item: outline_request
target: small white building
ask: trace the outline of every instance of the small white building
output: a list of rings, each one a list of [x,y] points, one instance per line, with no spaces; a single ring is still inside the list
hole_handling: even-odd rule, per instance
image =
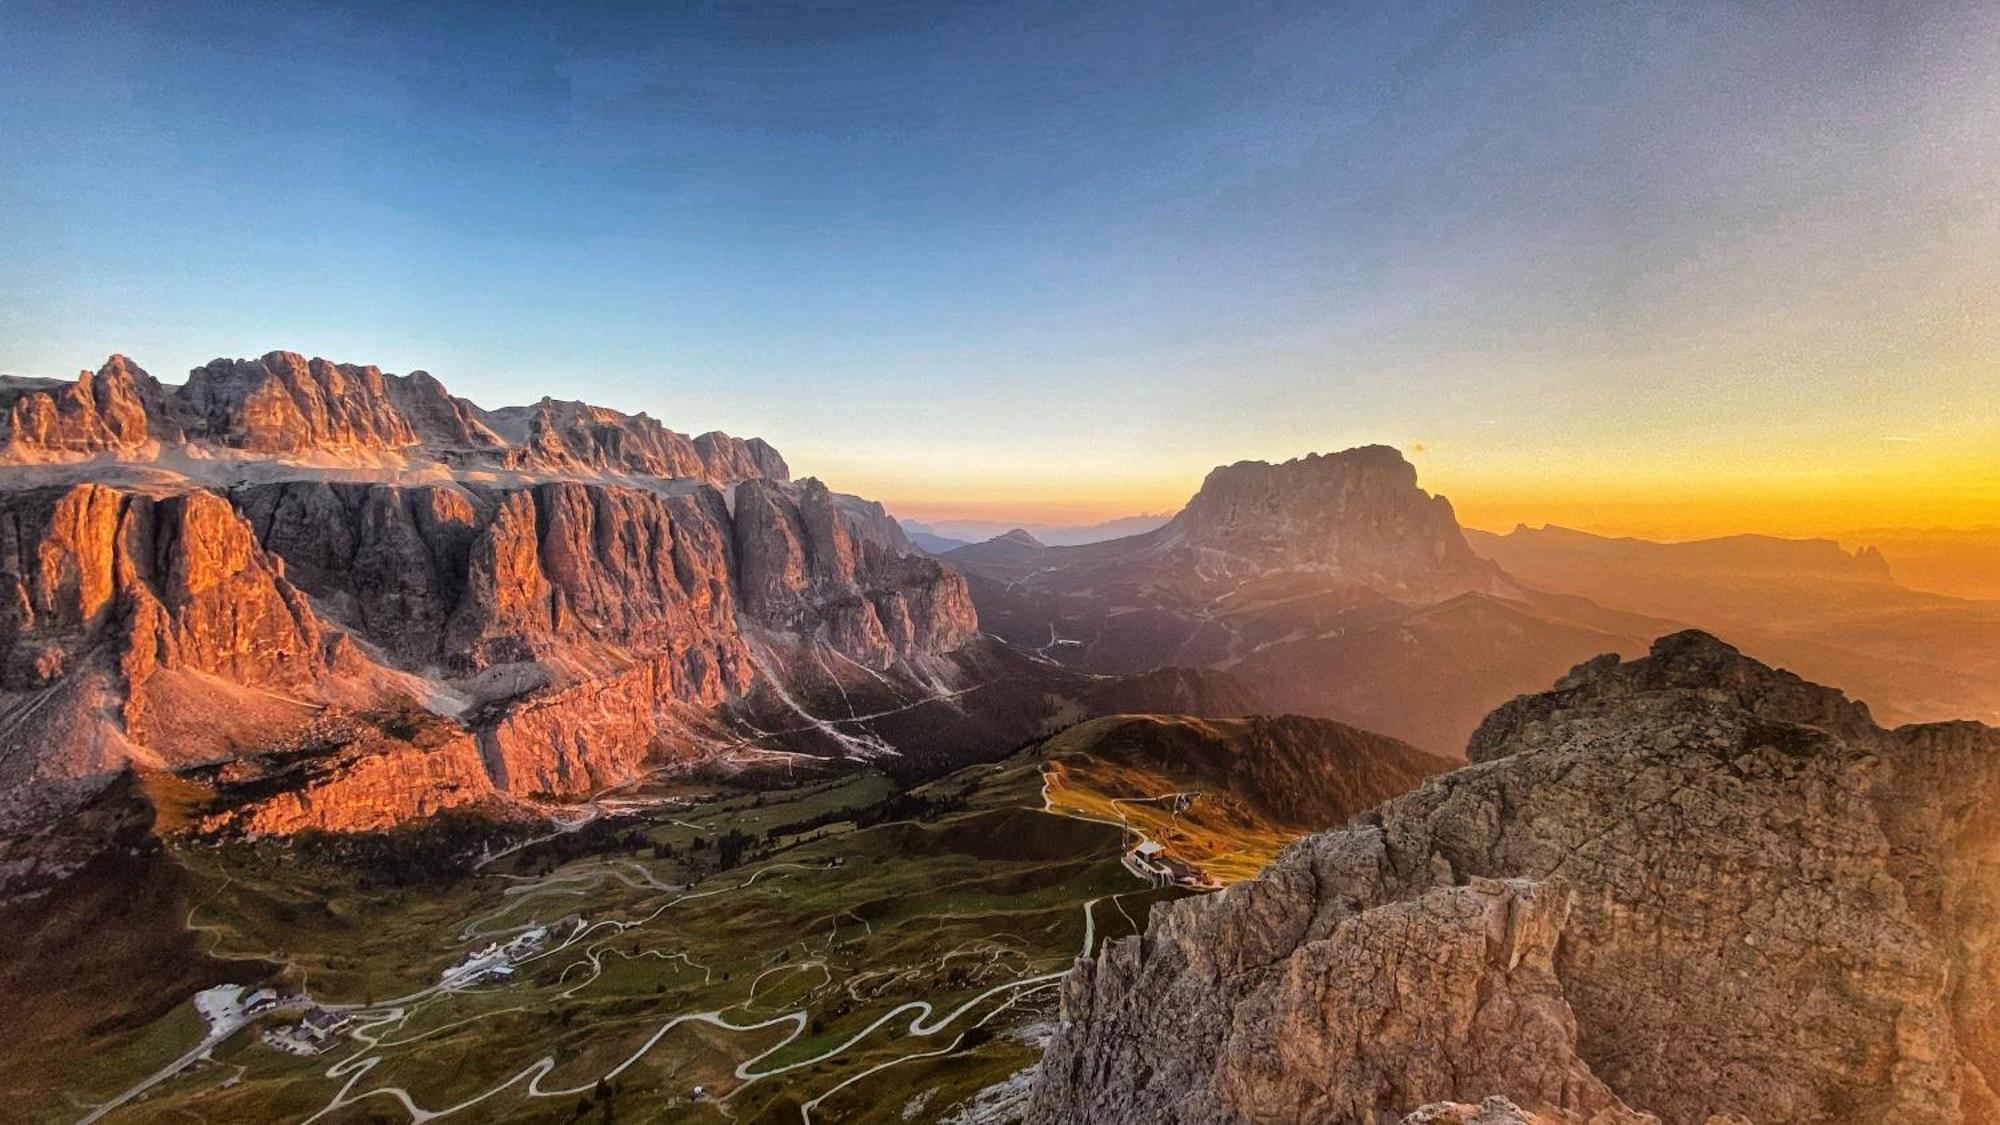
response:
[[[349,1016],[317,1007],[306,1010],[299,1026],[303,1032],[315,1040],[324,1041],[335,1035],[345,1028],[351,1020]]]

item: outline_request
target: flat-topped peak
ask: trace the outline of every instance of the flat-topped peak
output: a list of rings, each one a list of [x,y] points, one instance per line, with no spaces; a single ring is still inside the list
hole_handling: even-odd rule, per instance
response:
[[[1498,569],[1477,558],[1469,548],[1447,500],[1420,490],[1415,469],[1393,446],[1371,445],[1330,453],[1316,453],[1279,463],[1244,461],[1211,470],[1196,495],[1168,527],[1168,541],[1221,556],[1230,572],[1305,569],[1335,572],[1387,589],[1421,591],[1433,596],[1491,587]]]

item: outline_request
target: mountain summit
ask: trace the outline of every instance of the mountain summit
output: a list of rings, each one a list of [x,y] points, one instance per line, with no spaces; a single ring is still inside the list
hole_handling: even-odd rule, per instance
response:
[[[1188,504],[1156,537],[1162,550],[1184,549],[1194,553],[1194,569],[1205,577],[1253,577],[1282,571],[1315,571],[1383,591],[1436,599],[1474,590],[1489,591],[1499,582],[1499,568],[1473,554],[1447,500],[1419,489],[1416,470],[1394,447],[1372,445],[1329,454],[1314,454],[1277,464],[1250,460],[1213,469]]]

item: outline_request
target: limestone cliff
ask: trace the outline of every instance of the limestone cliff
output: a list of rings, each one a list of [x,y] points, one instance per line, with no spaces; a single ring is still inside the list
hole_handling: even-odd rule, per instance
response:
[[[0,820],[12,823],[127,764],[176,765],[227,755],[244,739],[261,738],[296,722],[316,704],[377,698],[392,687],[324,621],[224,499],[202,492],[157,496],[89,485],[9,494],[0,510],[0,754],[7,794]]]
[[[0,380],[0,634],[0,832],[69,810],[124,769],[263,762],[257,785],[224,784],[207,822],[254,832],[371,828],[474,800],[587,796],[659,764],[739,751],[748,741],[832,756],[899,757],[903,751],[875,733],[852,733],[808,710],[836,707],[850,725],[931,708],[949,715],[894,737],[925,762],[1020,742],[1068,703],[1031,685],[975,715],[958,703],[981,660],[956,655],[978,636],[978,623],[961,575],[914,549],[882,506],[799,480],[770,445],[713,431],[689,438],[648,417],[555,399],[491,412],[448,392],[436,378],[273,351],[259,359],[215,360],[166,387],[120,356],[75,381]],[[424,710],[452,732],[424,743],[354,718],[383,708]],[[365,732],[310,752],[294,749],[315,728],[356,721]]]
[[[203,829],[266,835],[289,835],[308,830],[333,831],[381,830],[452,808],[493,800],[497,795],[472,735],[453,722],[407,711],[366,717],[329,711],[314,718],[292,738],[272,750],[228,762],[208,772],[222,795],[221,808],[205,817]]]
[[[811,479],[791,488],[762,481],[743,482],[735,491],[735,539],[745,611],[766,627],[793,632],[823,632],[838,649],[862,662],[880,665],[911,651],[950,650],[965,644],[976,630],[976,617],[962,578],[953,569],[917,554],[900,555],[856,531],[823,483]]]
[[[508,466],[541,472],[580,470],[669,478],[696,478],[722,482],[754,478],[788,479],[789,470],[773,448],[759,439],[743,440],[713,431],[692,439],[670,429],[643,413],[631,416],[583,403],[545,398],[533,406],[504,408],[487,415],[488,422],[511,443],[506,460]]]
[[[2000,1052],[1994,1034],[1996,892],[1988,875],[2000,854],[1993,818],[2000,795],[2000,733],[1971,723],[1883,730],[1840,694],[1756,663],[1703,633],[1664,637],[1643,660],[1593,660],[1544,693],[1495,711],[1472,741],[1472,764],[1288,850],[1260,879],[1156,909],[1146,932],[1081,963],[1066,985],[1063,1028],[1045,1060],[1031,1121],[1056,1122],[1509,1120],[1474,1105],[1495,1094],[1542,1120],[1706,1122],[1995,1121]]]
[[[82,484],[71,489],[17,495],[0,512],[0,586],[6,601],[0,612],[0,683],[13,690],[37,690],[59,682],[68,670],[109,644],[127,684],[136,689],[159,667],[207,673],[244,685],[298,688],[323,677],[333,662],[332,640],[303,596],[224,499],[203,492],[157,497]]]
[[[175,402],[186,416],[191,437],[250,452],[272,454],[309,452],[342,453],[398,450],[418,443],[418,433],[392,401],[385,377],[378,368],[333,363],[318,357],[309,361],[295,353],[273,352],[258,360],[216,360],[193,372]]]
[[[73,384],[47,380],[0,380],[0,459],[17,462],[145,449],[150,441],[176,439],[179,430],[167,416],[167,391],[160,383],[121,355],[114,355],[95,373],[81,372]]]
[[[493,516],[491,503],[482,511],[473,492],[448,486],[416,486],[300,480],[236,488],[229,496],[267,550],[285,561],[288,575],[310,593],[331,614],[396,657],[418,666],[443,660],[445,628],[466,593],[466,578],[474,545]]]
[[[394,376],[379,369],[276,350],[256,359],[217,359],[190,372],[185,385],[165,386],[120,355],[69,383],[42,379],[0,378],[0,464],[41,464],[99,460],[167,466],[180,473],[212,472],[235,466],[275,464],[344,473],[363,467],[427,467],[443,474],[513,472],[534,476],[631,477],[704,480],[723,485],[746,479],[789,480],[785,460],[766,442],[711,432],[690,439],[645,415],[546,398],[534,405],[488,411],[450,392],[426,371]]]
[[[249,804],[214,821],[256,831],[370,827],[492,795],[577,797],[632,778],[652,762],[710,754],[738,737],[711,729],[711,713],[732,702],[794,714],[798,675],[840,692],[842,676],[871,683],[900,663],[954,652],[976,636],[977,622],[959,574],[910,548],[881,507],[798,481],[768,444],[711,433],[689,440],[649,419],[551,400],[522,412],[483,412],[430,379],[274,353],[256,361],[219,361],[197,371],[184,388],[164,388],[120,357],[74,384],[13,383],[0,390],[8,412],[0,458],[39,464],[0,496],[0,774],[7,784],[0,828],[60,813],[128,766],[173,768],[263,754],[345,709],[422,702],[460,733],[429,751],[384,734],[322,754],[327,768],[284,773],[291,790],[259,789]],[[112,471],[168,449],[239,470],[224,486],[154,468],[144,477]],[[446,471],[372,481],[368,467],[411,456],[435,459]],[[65,464],[85,483],[32,487],[45,464]],[[937,691],[927,671],[915,691]]]
[[[443,485],[402,486],[308,480],[238,487],[231,494],[266,547],[285,560],[294,579],[348,627],[407,663],[467,676],[501,664],[535,661],[575,678],[670,655],[675,699],[710,704],[745,687],[751,676],[745,629],[818,636],[848,657],[877,668],[921,652],[951,651],[977,630],[961,577],[930,558],[895,553],[865,538],[821,483],[746,482],[736,488],[735,512],[722,491],[706,486],[659,489],[557,480],[516,490]]]

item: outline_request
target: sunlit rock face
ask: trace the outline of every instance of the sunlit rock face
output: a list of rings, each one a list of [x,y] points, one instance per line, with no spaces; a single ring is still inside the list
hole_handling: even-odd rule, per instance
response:
[[[225,499],[203,491],[157,496],[86,484],[67,488],[8,493],[0,510],[0,675],[12,720],[4,730],[5,791],[0,817],[16,822],[131,761],[154,765],[186,764],[227,752],[232,734],[266,730],[318,703],[373,695],[378,689],[363,661],[319,615]]]
[[[960,576],[932,559],[895,553],[863,537],[819,481],[795,484],[758,481],[737,485],[733,513],[725,493],[709,485],[667,490],[571,481],[550,482],[516,490],[306,481],[240,487],[231,495],[269,549],[286,560],[292,576],[363,636],[407,660],[468,674],[509,662],[538,661],[584,671],[667,655],[678,658],[675,695],[691,702],[713,702],[746,686],[751,676],[744,627],[819,637],[849,657],[878,668],[916,654],[956,649],[974,635],[977,625]]]
[[[418,443],[417,432],[391,401],[386,380],[379,369],[307,359],[293,352],[273,352],[256,361],[218,360],[194,371],[176,402],[189,418],[191,434],[226,446],[260,453],[289,453],[309,450],[336,453],[366,450],[397,450]]]
[[[407,715],[395,717],[396,732],[340,715],[327,715],[309,723],[292,745],[303,753],[276,755],[256,762],[232,761],[216,771],[226,793],[230,784],[254,786],[263,796],[243,803],[220,802],[227,807],[206,817],[203,829],[280,837],[310,830],[340,832],[381,830],[452,809],[490,801],[498,795],[472,734],[446,721],[411,722]]]
[[[506,461],[509,466],[534,471],[590,470],[653,477],[706,479],[721,482],[758,478],[789,480],[789,470],[778,452],[760,439],[744,440],[714,431],[690,439],[644,414],[630,416],[579,402],[545,398],[533,406],[505,408],[488,414],[487,420],[510,444]]]
[[[645,415],[547,398],[533,405],[488,411],[451,393],[423,370],[404,375],[276,350],[256,359],[217,359],[191,372],[183,386],[165,386],[122,356],[113,356],[96,373],[83,372],[75,382],[0,378],[0,463],[43,464],[91,459],[166,465],[198,475],[230,464],[270,462],[334,469],[364,466],[428,466],[443,471],[494,471],[541,476],[603,476],[704,480],[723,486],[745,479],[789,480],[789,467],[767,442],[712,432],[690,438]]]
[[[726,542],[726,511],[713,489],[670,497],[635,489],[563,482],[491,498],[493,515],[473,538],[461,596],[444,636],[442,658],[450,665],[471,671],[514,660],[545,660],[587,668],[605,663],[622,664],[641,655],[670,652],[686,657],[688,697],[709,703],[743,686],[749,674],[736,623]]]
[[[168,390],[122,355],[113,355],[96,373],[82,372],[74,383],[28,380],[0,381],[0,459],[29,462],[54,457],[79,456],[144,449],[151,440],[177,440],[180,430],[168,413]]]
[[[202,491],[158,498],[88,484],[68,489],[11,495],[0,534],[0,577],[7,603],[0,615],[0,663],[6,687],[32,690],[57,684],[70,669],[108,643],[127,682],[136,687],[155,669],[166,667],[213,674],[240,684],[292,688],[310,684],[329,670],[332,635],[225,499]]]
[[[691,736],[708,714],[771,686],[782,703],[801,668],[866,677],[961,649],[978,631],[962,577],[913,549],[881,507],[798,481],[768,444],[713,432],[689,439],[650,419],[557,400],[492,413],[448,394],[435,379],[275,352],[256,360],[215,361],[167,388],[119,356],[72,384],[13,379],[0,386],[0,459],[22,466],[0,495],[0,711],[13,717],[0,732],[1,827],[57,813],[128,765],[182,767],[295,746],[305,730],[343,712],[361,716],[360,734],[324,752],[323,768],[280,773],[294,788],[232,818],[249,832],[367,828],[498,795],[578,796],[630,779],[649,763],[713,752],[716,742]],[[366,716],[415,706],[445,716],[457,734],[420,747]]]
[[[278,691],[305,711],[330,702],[423,692],[395,678],[405,672],[449,680],[505,672],[504,706],[481,734],[500,789],[561,795],[583,794],[630,777],[648,757],[669,749],[682,707],[716,707],[758,684],[753,644],[779,653],[820,643],[867,669],[963,646],[978,630],[961,578],[933,559],[892,554],[849,531],[822,485],[759,485],[734,516],[713,486],[675,493],[563,480],[511,491],[309,481],[239,487],[229,499],[201,490],[158,497],[88,484],[65,490],[6,494],[0,573],[9,597],[0,625],[0,684],[17,693],[90,691],[114,703],[108,721],[85,722],[52,750],[37,742],[9,759],[69,777],[101,776],[128,761],[173,763],[203,757],[155,749],[156,671],[196,672],[218,684]],[[188,685],[176,680],[169,709],[183,709]]]
[[[1664,637],[1644,659],[1583,664],[1553,689],[1496,710],[1472,741],[1472,762],[1335,830],[1302,840],[1260,879],[1156,909],[1146,932],[1081,963],[1066,986],[1062,1029],[1044,1064],[1031,1121],[1515,1120],[1713,1122],[1992,1121],[2000,1111],[1990,1083],[2000,1068],[1991,1009],[2000,973],[1994,957],[2000,732],[1968,722],[1884,730],[1842,695],[1756,663],[1703,633]]]

